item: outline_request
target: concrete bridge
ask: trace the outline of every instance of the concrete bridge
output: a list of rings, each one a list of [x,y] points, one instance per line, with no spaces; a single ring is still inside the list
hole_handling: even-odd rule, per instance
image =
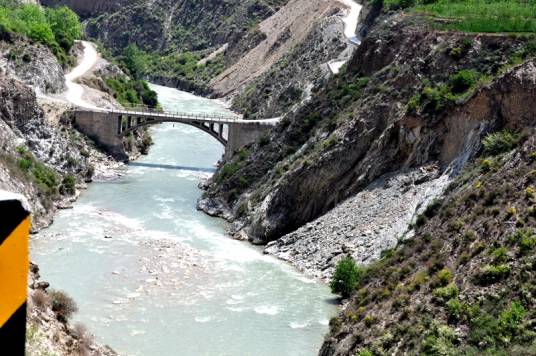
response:
[[[139,107],[123,109],[100,109],[84,108],[80,107],[75,110],[75,124],[78,129],[106,149],[117,159],[127,159],[123,144],[123,138],[133,132],[143,127],[166,122],[171,122],[185,124],[195,127],[205,132],[221,143],[225,148],[224,160],[228,159],[242,147],[254,142],[279,122],[279,118],[262,120],[244,120],[238,115],[233,114],[225,115],[214,115],[161,111],[144,107]]]

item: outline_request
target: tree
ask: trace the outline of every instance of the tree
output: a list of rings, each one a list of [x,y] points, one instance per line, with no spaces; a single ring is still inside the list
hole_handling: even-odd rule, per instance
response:
[[[145,71],[146,65],[145,53],[141,50],[134,44],[130,44],[124,51],[124,62],[127,68],[134,77],[135,79],[139,79]]]
[[[54,34],[55,38],[59,45],[67,51],[74,45],[74,41],[81,38],[81,32],[82,28],[77,14],[70,9],[64,6],[54,9],[50,8],[46,10],[46,17]]]
[[[344,298],[349,297],[356,286],[362,274],[362,270],[358,267],[356,263],[352,257],[348,256],[339,261],[336,266],[335,272],[332,278],[330,285],[332,292],[340,294]]]

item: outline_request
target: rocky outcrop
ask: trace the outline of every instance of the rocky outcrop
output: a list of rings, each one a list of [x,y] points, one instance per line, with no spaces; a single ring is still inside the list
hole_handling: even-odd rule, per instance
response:
[[[109,164],[108,158],[96,150],[93,144],[72,127],[70,115],[65,113],[69,106],[53,102],[39,107],[34,91],[19,81],[0,75],[0,143],[0,188],[6,190],[22,194],[28,199],[32,208],[32,229],[38,230],[50,224],[56,209],[68,206],[77,197],[76,188],[85,188],[85,183],[91,180],[96,170],[101,173],[102,167]]]
[[[10,77],[16,78],[28,85],[33,87],[42,93],[57,93],[62,92],[65,88],[65,79],[63,70],[56,58],[48,48],[43,45],[31,42],[17,34],[11,33],[7,37],[0,41],[0,66],[4,74]]]
[[[417,213],[435,197],[441,194],[450,181],[448,175],[439,177],[437,167],[424,167],[419,169],[387,175],[376,180],[359,193],[340,204],[332,210],[295,231],[268,244],[264,251],[288,262],[295,266],[306,275],[327,281],[332,275],[336,264],[343,256],[352,256],[359,265],[367,265],[380,258],[382,251],[394,248],[399,241],[412,235],[410,226],[415,220]]]

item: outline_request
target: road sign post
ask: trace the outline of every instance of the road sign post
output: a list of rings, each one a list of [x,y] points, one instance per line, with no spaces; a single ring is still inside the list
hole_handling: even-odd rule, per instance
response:
[[[27,204],[23,197],[0,190],[0,345],[2,351],[9,350],[9,354],[16,356],[25,354],[26,313],[26,301],[27,295],[29,262],[28,243],[30,228],[30,216]]]

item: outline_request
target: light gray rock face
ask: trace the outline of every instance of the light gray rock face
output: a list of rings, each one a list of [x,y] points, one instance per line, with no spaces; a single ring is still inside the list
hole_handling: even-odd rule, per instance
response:
[[[55,208],[50,205],[50,198],[42,196],[33,181],[32,177],[18,168],[21,155],[19,151],[23,149],[29,150],[36,160],[43,163],[52,168],[61,176],[71,174],[81,178],[87,176],[90,168],[86,157],[82,154],[87,148],[84,139],[77,133],[66,125],[59,124],[53,125],[48,122],[43,111],[38,107],[34,91],[19,81],[0,76],[0,129],[0,189],[22,194],[27,198],[32,208],[33,220],[33,228],[37,230],[48,225],[51,221]]]
[[[63,70],[56,58],[48,48],[40,44],[31,43],[13,34],[10,41],[0,41],[0,65],[3,69],[4,74],[17,79],[32,87],[36,88],[40,93],[58,93],[65,90],[65,79]]]
[[[438,171],[432,166],[407,172],[402,172],[383,176],[372,183],[361,192],[345,201],[324,215],[293,232],[267,245],[265,252],[287,261],[309,276],[322,279],[330,278],[336,264],[342,257],[350,255],[360,264],[367,264],[379,258],[382,251],[395,247],[398,241],[412,233],[408,228],[418,211],[427,205],[429,201],[441,193],[449,180],[446,176],[438,177]]]

